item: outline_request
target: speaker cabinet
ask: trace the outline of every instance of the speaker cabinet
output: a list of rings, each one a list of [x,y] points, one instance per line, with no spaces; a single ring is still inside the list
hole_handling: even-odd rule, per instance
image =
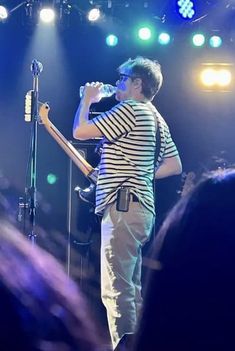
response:
[[[99,218],[94,213],[94,206],[80,199],[75,189],[77,187],[84,189],[90,185],[89,181],[82,173],[74,163],[70,159],[69,163],[68,182],[68,207],[67,220],[68,238],[67,261],[67,270],[69,275],[80,283],[80,286],[87,284],[87,280],[91,280],[91,267],[93,264],[92,259],[96,259],[94,256],[94,252],[98,252],[95,256],[98,256],[99,243],[96,237],[100,237]],[[95,168],[99,162],[99,156],[95,151],[97,144],[97,140],[92,141],[71,143],[86,160],[89,163]]]
[[[101,301],[100,282],[100,218],[94,212],[94,207],[80,199],[74,191],[75,187],[85,188],[91,184],[70,159],[69,163],[68,182],[68,201],[67,224],[68,234],[67,257],[67,272],[74,280],[78,282],[80,288],[83,292],[89,303],[96,319],[100,321],[107,333],[107,321],[105,309]],[[96,151],[97,145],[99,141],[95,140],[93,141],[72,143],[73,145],[92,166],[96,167],[99,162],[100,158]]]

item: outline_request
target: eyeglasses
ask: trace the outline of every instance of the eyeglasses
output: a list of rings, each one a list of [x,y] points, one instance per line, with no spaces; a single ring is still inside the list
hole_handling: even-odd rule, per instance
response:
[[[133,77],[131,75],[125,74],[120,73],[119,75],[119,79],[117,79],[121,82],[122,81],[128,80],[126,79]]]
[[[125,81],[129,78],[133,79],[132,80],[140,77],[133,75],[135,76],[126,74],[123,73],[120,73],[119,76],[119,80],[118,78],[119,82],[121,82]]]

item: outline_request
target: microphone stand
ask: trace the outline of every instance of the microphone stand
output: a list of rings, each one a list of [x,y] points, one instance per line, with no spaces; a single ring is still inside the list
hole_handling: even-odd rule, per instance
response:
[[[29,168],[30,176],[30,186],[26,187],[25,194],[25,202],[21,196],[19,201],[19,205],[18,220],[20,221],[27,216],[21,214],[28,209],[29,222],[30,228],[28,233],[28,237],[31,241],[34,246],[37,236],[35,229],[36,218],[37,196],[36,182],[37,180],[37,133],[39,116],[38,111],[38,100],[39,92],[38,94],[39,79],[39,75],[42,71],[43,67],[41,63],[36,60],[32,60],[31,69],[33,76],[33,90],[29,93],[31,93],[31,114],[30,119],[26,120],[33,123],[32,130],[31,138],[30,155],[30,170]],[[24,226],[25,229],[25,223]]]

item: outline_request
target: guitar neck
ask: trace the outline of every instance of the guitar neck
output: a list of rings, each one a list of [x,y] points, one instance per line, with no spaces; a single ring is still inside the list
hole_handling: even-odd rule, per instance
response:
[[[48,123],[43,124],[49,133],[57,142],[65,152],[72,160],[74,163],[81,171],[85,176],[89,176],[94,170],[94,169],[82,156],[76,149],[61,133],[53,124],[52,122],[48,120]]]

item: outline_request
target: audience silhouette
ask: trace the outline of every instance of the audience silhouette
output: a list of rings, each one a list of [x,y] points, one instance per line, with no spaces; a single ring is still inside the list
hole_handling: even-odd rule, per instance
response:
[[[183,198],[175,206],[165,220],[156,238],[154,245],[152,259],[148,261],[150,270],[146,288],[143,308],[136,335],[134,351],[199,351],[231,350],[235,349],[234,327],[235,323],[235,170],[228,169],[211,173],[205,177]]]
[[[55,258],[26,239],[8,220],[2,219],[0,223],[0,323],[0,351],[34,351],[38,350],[47,351],[91,351],[104,350],[96,327],[83,297],[75,284],[65,273],[62,267]]]

